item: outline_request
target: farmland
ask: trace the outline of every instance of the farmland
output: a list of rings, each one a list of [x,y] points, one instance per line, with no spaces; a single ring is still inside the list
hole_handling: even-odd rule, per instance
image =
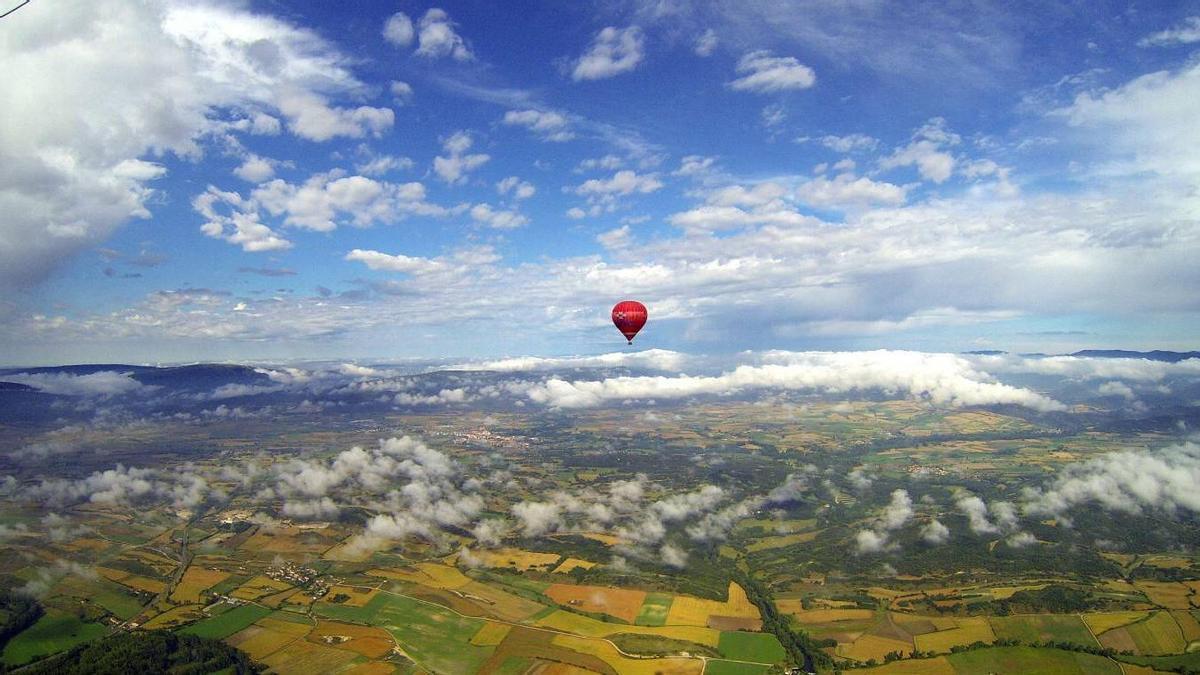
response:
[[[0,516],[6,537],[0,568],[13,584],[37,589],[45,616],[7,642],[4,663],[17,664],[119,631],[165,630],[218,639],[279,672],[715,673],[760,675],[781,662],[886,673],[1119,672],[1121,665],[1191,663],[1200,637],[1200,566],[1188,547],[1200,546],[1200,534],[1188,520],[1079,510],[1060,523],[1051,515],[1025,516],[1017,506],[1064,467],[1124,448],[1148,448],[1166,442],[1162,431],[1103,431],[1009,410],[964,410],[867,397],[849,400],[706,401],[665,411],[633,433],[621,413],[608,409],[537,415],[500,409],[484,413],[389,412],[372,421],[335,418],[288,428],[252,419],[208,422],[213,441],[191,459],[227,497],[181,514],[173,503],[103,504],[83,502],[64,508],[73,529],[44,545],[32,533],[42,517],[23,502],[7,503]],[[441,494],[435,522],[395,519],[393,504],[407,500],[403,487],[422,500]],[[301,499],[318,475],[340,480],[335,508]],[[356,474],[350,467],[387,467],[387,480]],[[222,466],[254,464],[249,478],[222,471]],[[193,429],[177,428],[177,442],[202,442]],[[971,496],[987,508],[973,516],[966,511]],[[949,534],[928,536],[934,520]],[[300,516],[306,504],[320,515]]]

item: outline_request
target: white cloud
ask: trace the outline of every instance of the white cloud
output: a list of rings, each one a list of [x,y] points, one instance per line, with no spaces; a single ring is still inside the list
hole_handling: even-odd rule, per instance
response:
[[[238,177],[252,183],[261,183],[273,178],[275,174],[274,163],[272,160],[252,154],[250,154],[239,167],[234,170],[234,174]]]
[[[447,264],[441,261],[417,257],[411,257],[398,254],[392,255],[372,250],[354,249],[345,256],[345,260],[363,262],[369,269],[412,274],[423,274],[442,271],[447,268]]]
[[[737,70],[743,76],[728,83],[729,87],[735,90],[765,93],[809,88],[815,84],[816,78],[814,71],[793,57],[775,57],[767,50],[758,50],[746,54],[738,61]]]
[[[237,133],[279,133],[278,112],[298,134],[314,130],[298,118],[303,102],[314,103],[358,132],[378,131],[390,125],[390,111],[368,108],[349,110],[328,107],[329,97],[358,92],[362,87],[346,67],[348,60],[318,34],[277,19],[243,10],[240,5],[152,2],[134,3],[115,1],[63,2],[51,7],[31,4],[16,18],[26,39],[6,41],[0,48],[6,74],[0,81],[0,117],[9,121],[0,131],[4,170],[0,170],[0,211],[6,214],[0,234],[0,283],[34,283],[75,252],[103,240],[128,218],[149,218],[148,200],[155,194],[150,184],[166,172],[162,165],[139,159],[149,154],[199,158],[205,137]]]
[[[598,33],[586,52],[575,61],[570,75],[574,81],[605,79],[634,69],[644,58],[644,38],[641,29],[635,25],[626,28],[606,27]]]
[[[796,195],[800,200],[813,205],[823,207],[867,206],[876,204],[895,205],[904,204],[907,194],[907,188],[886,182],[878,182],[866,177],[857,177],[850,173],[843,173],[830,180],[822,175],[804,183],[797,189]]]
[[[533,109],[511,110],[506,112],[503,118],[503,123],[512,126],[522,126],[537,134],[542,140],[557,142],[564,142],[572,139],[576,136],[570,129],[570,120],[565,114],[558,112]]]
[[[856,551],[860,554],[866,554],[880,552],[888,548],[888,534],[885,532],[879,532],[872,530],[861,530],[855,534]]]
[[[207,191],[194,198],[192,203],[193,209],[207,219],[200,229],[205,235],[241,246],[245,252],[262,252],[282,250],[292,248],[292,243],[261,222],[257,207],[253,200],[247,200],[236,193],[221,191],[210,185]],[[220,213],[218,206],[225,206],[228,213]]]
[[[398,104],[403,105],[408,103],[412,100],[414,93],[414,89],[407,83],[402,81],[392,80],[389,85],[389,90]]]
[[[283,94],[279,100],[279,109],[288,120],[288,128],[298,136],[315,141],[324,141],[341,136],[353,138],[360,138],[369,134],[377,138],[392,127],[395,115],[391,109],[367,106],[360,106],[356,108],[343,108],[330,105],[325,97],[311,92],[295,91]]]
[[[681,158],[680,167],[672,174],[680,176],[700,176],[709,172],[712,168],[716,160],[716,157],[708,157],[697,155],[689,155]]]
[[[948,541],[950,536],[950,532],[948,528],[937,519],[933,519],[921,529],[921,536],[924,541],[933,545],[939,545]]]
[[[895,530],[905,525],[913,517],[912,501],[906,490],[899,489],[892,491],[891,500],[880,518],[880,526],[886,530]]]
[[[1163,46],[1170,46],[1200,42],[1200,16],[1190,16],[1178,25],[1147,36],[1138,42],[1140,47]]]
[[[623,196],[636,193],[645,194],[655,192],[663,187],[663,183],[653,174],[639,174],[631,170],[620,170],[608,179],[590,179],[572,189],[578,195],[598,198],[602,200],[617,196]]]
[[[358,227],[367,227],[377,223],[394,223],[410,215],[438,216],[446,214],[445,210],[425,201],[426,193],[424,186],[417,182],[394,184],[336,170],[313,175],[302,184],[292,184],[277,178],[258,187],[252,193],[254,203],[260,205],[273,215],[283,217],[287,226],[323,232],[335,230],[340,223],[348,223]]]
[[[538,403],[560,408],[584,408],[627,399],[674,399],[708,395],[732,395],[761,389],[812,390],[835,393],[872,389],[895,393],[900,392],[946,406],[1016,404],[1039,410],[1063,410],[1063,405],[1036,392],[992,381],[986,373],[975,370],[967,360],[951,354],[926,354],[915,352],[877,351],[873,352],[817,352],[778,354],[769,357],[777,363],[758,366],[743,366],[718,376],[636,377],[617,377],[591,381],[571,381],[553,378],[530,388],[526,396]]]
[[[82,375],[67,373],[19,373],[2,376],[4,380],[27,385],[45,393],[72,396],[103,396],[120,395],[137,392],[144,389],[144,385],[132,378],[131,373],[121,373],[114,371],[100,371]]]
[[[519,228],[529,223],[529,219],[517,211],[497,209],[486,203],[481,203],[471,207],[470,214],[475,221],[491,228],[505,230]]]
[[[466,154],[473,144],[471,136],[466,131],[458,131],[443,141],[443,147],[449,156],[435,156],[433,167],[436,174],[446,182],[452,185],[465,182],[467,178],[467,174],[479,168],[491,159],[489,155],[480,153],[476,154]]]
[[[959,136],[947,130],[943,118],[934,118],[916,132],[913,141],[905,147],[899,148],[890,156],[880,161],[880,168],[885,170],[905,166],[915,166],[922,177],[940,184],[946,181],[951,175],[955,167],[956,161],[955,157],[941,148],[956,145],[962,140]]]
[[[713,29],[709,28],[696,38],[693,46],[693,50],[696,55],[703,57],[707,57],[713,54],[719,44],[719,39],[716,33]]]
[[[1043,516],[1061,516],[1074,508],[1094,503],[1106,509],[1135,514],[1155,511],[1173,514],[1184,511],[1200,514],[1200,492],[1195,487],[1200,484],[1200,445],[1190,442],[1155,450],[1127,450],[1109,453],[1065,467],[1046,488],[1026,489],[1024,508],[1027,513]]]
[[[452,22],[445,11],[438,8],[431,8],[420,19],[418,29],[418,44],[417,55],[429,58],[449,57],[461,62],[474,60],[474,55],[465,41],[455,30],[456,24]]]
[[[536,537],[555,530],[561,526],[561,508],[556,504],[545,502],[520,502],[512,507],[512,513],[517,519],[522,529],[523,535],[527,537]]]
[[[399,47],[408,47],[413,41],[415,33],[412,21],[404,12],[397,12],[389,17],[384,26],[383,31],[384,38],[390,43]]]
[[[807,137],[801,138],[796,140],[803,142],[814,140],[829,149],[843,154],[857,152],[873,151],[878,145],[878,139],[861,133],[853,133],[844,136],[828,135],[815,139]]]
[[[522,180],[516,176],[509,176],[496,183],[496,188],[499,195],[507,195],[511,194],[513,199],[518,201],[530,198],[536,193],[536,188],[533,184]]]

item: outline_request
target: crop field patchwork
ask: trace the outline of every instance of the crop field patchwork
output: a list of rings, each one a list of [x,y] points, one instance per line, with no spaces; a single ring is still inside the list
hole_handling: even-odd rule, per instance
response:
[[[997,647],[997,648],[973,650],[950,655],[945,657],[959,675],[989,675],[993,673],[1019,673],[1023,675],[1122,675],[1121,667],[1112,660],[1086,653],[1027,647]]]
[[[740,661],[750,661],[769,664],[781,661],[786,658],[786,653],[774,634],[767,633],[727,631],[721,633],[718,645],[718,651],[727,658]]]
[[[956,627],[915,636],[915,645],[918,650],[939,653],[949,652],[955,645],[968,645],[978,641],[986,643],[991,643],[995,641],[995,636],[986,617],[962,617],[953,619]]]
[[[186,603],[199,602],[201,593],[223,581],[231,575],[227,572],[200,567],[193,565],[188,567],[179,583],[175,588],[171,596],[172,601]]]

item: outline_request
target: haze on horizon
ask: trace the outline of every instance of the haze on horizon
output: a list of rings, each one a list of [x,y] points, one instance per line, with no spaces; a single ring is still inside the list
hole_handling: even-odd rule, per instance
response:
[[[1196,135],[1200,94],[1200,2],[1041,4],[1018,14],[1006,3],[892,3],[620,1],[573,6],[545,2],[361,3],[346,5],[239,1],[33,2],[0,21],[0,350],[5,364],[320,359],[490,358],[514,354],[597,354],[624,347],[606,315],[614,302],[627,297],[645,301],[652,317],[634,347],[715,354],[770,350],[1073,351],[1081,348],[1192,349],[1200,320],[1200,136]]]

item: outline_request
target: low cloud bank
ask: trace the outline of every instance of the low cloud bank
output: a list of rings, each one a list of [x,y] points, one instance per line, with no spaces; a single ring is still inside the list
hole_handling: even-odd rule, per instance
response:
[[[953,406],[1015,404],[1041,411],[1065,410],[1066,406],[1037,392],[996,382],[966,359],[955,355],[883,350],[868,352],[811,352],[797,353],[775,352],[764,355],[764,365],[745,365],[717,376],[655,376],[606,378],[598,381],[570,381],[555,377],[529,388],[525,394],[533,401],[556,408],[587,408],[630,399],[677,399],[703,395],[730,395],[765,389],[784,390],[808,390],[831,393],[871,390],[904,394],[940,405]]]

